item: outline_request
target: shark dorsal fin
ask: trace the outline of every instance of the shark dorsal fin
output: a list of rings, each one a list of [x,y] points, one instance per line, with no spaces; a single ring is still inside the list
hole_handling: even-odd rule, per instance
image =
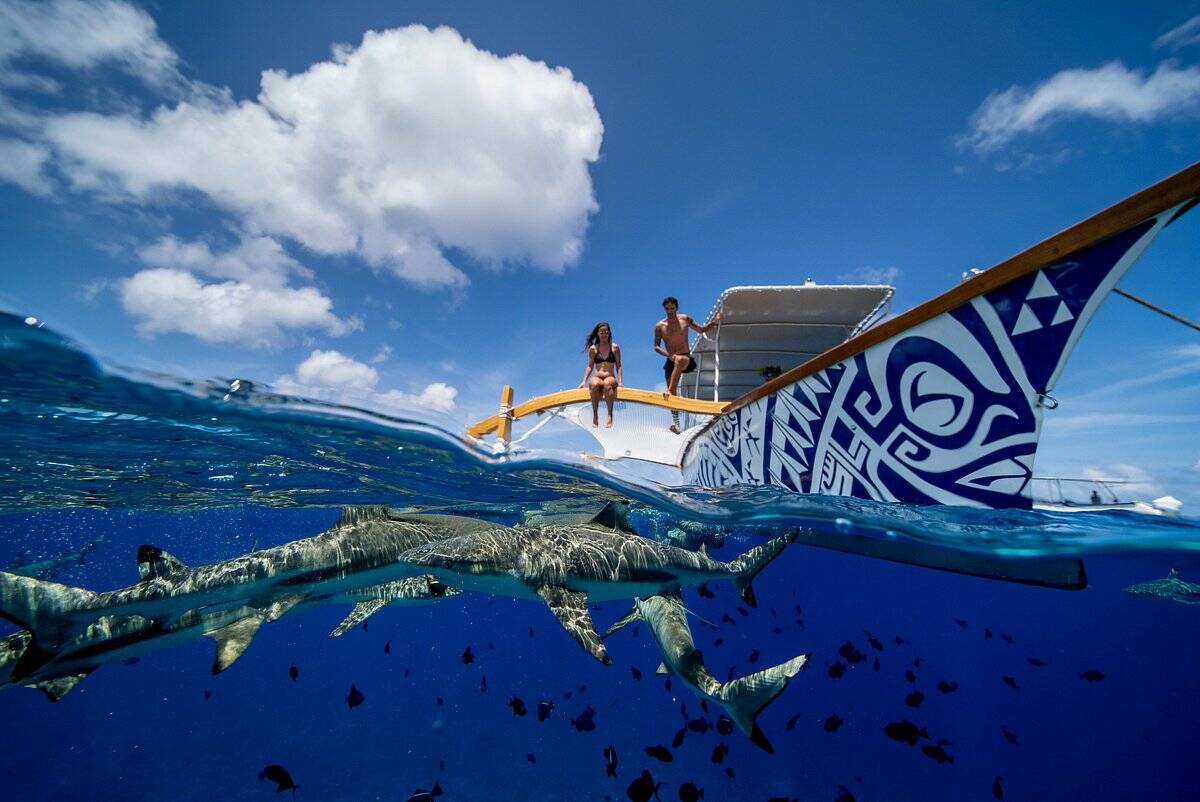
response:
[[[628,520],[629,501],[609,501],[601,511],[592,518],[591,522],[609,529],[625,532],[631,534],[636,534]]]
[[[236,661],[246,649],[264,620],[262,614],[254,614],[239,619],[229,624],[205,633],[216,641],[217,647],[212,669],[213,674],[221,673]]]
[[[382,505],[343,506],[335,526],[348,526],[374,520],[387,520],[390,515],[389,507]]]
[[[1171,568],[1167,577],[1167,579],[1179,579],[1179,573],[1176,568]]]
[[[137,560],[140,579],[145,580],[160,578],[173,578],[185,573],[188,569],[186,565],[171,554],[155,546],[149,545],[142,545],[138,547]]]

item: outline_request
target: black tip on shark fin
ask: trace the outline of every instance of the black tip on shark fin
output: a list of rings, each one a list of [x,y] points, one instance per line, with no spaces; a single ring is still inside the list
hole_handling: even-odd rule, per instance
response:
[[[143,544],[139,546],[137,553],[137,559],[139,575],[142,580],[173,577],[188,570],[186,565],[171,554],[160,548],[152,545]]]
[[[631,525],[628,518],[629,502],[625,500],[608,502],[601,511],[590,522],[607,528],[631,534],[636,534]]]
[[[750,735],[750,740],[757,746],[770,754],[774,754],[774,749],[772,745],[756,722],[753,726]]]

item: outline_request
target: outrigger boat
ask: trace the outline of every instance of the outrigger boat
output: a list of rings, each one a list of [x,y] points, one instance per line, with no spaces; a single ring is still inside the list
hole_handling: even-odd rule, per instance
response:
[[[722,315],[711,337],[703,335],[692,348],[700,366],[681,387],[681,395],[621,387],[617,397],[624,405],[612,430],[591,428],[588,390],[564,390],[514,405],[512,387],[503,388],[500,412],[471,426],[467,435],[477,443],[494,434],[494,452],[511,454],[533,430],[514,441],[512,424],[535,414],[544,416],[534,431],[553,417],[570,420],[598,438],[606,459],[642,459],[678,467],[682,483],[711,487],[745,484],[779,486],[793,491],[906,503],[1029,509],[1033,504],[1034,463],[1044,408],[1055,406],[1051,393],[1076,343],[1099,306],[1155,237],[1200,200],[1199,162],[965,281],[931,300],[890,319],[883,319],[893,288],[884,286],[736,287],[724,292],[713,311]],[[681,435],[666,431],[672,415],[687,417]]]

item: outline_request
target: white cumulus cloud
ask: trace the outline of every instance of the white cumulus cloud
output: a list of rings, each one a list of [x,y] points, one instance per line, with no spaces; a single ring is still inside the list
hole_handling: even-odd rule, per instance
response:
[[[241,228],[291,239],[321,254],[355,253],[371,265],[423,286],[464,286],[469,279],[446,255],[456,249],[490,266],[525,263],[560,272],[579,258],[590,215],[597,209],[588,166],[598,159],[603,127],[589,90],[565,68],[553,68],[518,54],[503,57],[480,49],[450,28],[411,27],[367,33],[358,46],[338,46],[331,58],[295,75],[272,69],[263,73],[258,98],[237,102],[214,90],[146,114],[79,112],[49,115],[41,121],[42,141],[54,149],[56,166],[78,191],[95,190],[136,202],[159,202],[173,191],[198,191],[238,219]]]
[[[1081,68],[1063,70],[1032,89],[1015,86],[989,96],[971,117],[971,131],[959,139],[959,144],[985,154],[1006,145],[1018,136],[1042,130],[1058,121],[1072,117],[1089,117],[1112,122],[1146,124],[1167,118],[1195,115],[1200,109],[1200,66],[1183,66],[1169,60],[1162,63],[1149,75],[1140,70],[1127,68],[1119,62],[1112,62],[1093,69]]]
[[[293,374],[278,377],[273,384],[274,389],[287,393],[359,406],[382,412],[410,412],[414,410],[425,410],[447,413],[455,408],[457,389],[442,382],[432,382],[419,392],[409,393],[394,389],[378,391],[379,375],[375,368],[336,351],[315,350],[304,360],[298,364]]]

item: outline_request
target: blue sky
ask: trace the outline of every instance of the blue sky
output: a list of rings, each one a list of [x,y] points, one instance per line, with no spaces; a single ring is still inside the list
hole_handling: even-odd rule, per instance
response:
[[[890,280],[899,312],[953,286],[967,267],[989,266],[1196,160],[1200,148],[1200,2],[1117,4],[922,4],[617,4],[273,3],[0,2],[0,306],[45,320],[113,363],[189,376],[242,376],[389,409],[418,406],[462,423],[493,411],[501,383],[513,384],[520,398],[576,385],[583,370],[582,337],[599,318],[609,320],[625,354],[627,384],[650,388],[662,381],[651,333],[665,293],[702,318],[725,287],[741,284]],[[1111,298],[1095,319],[1055,392],[1062,406],[1047,415],[1038,473],[1134,477],[1141,495],[1173,494],[1200,509],[1200,338],[1120,298]],[[1121,285],[1192,319],[1200,318],[1197,217],[1193,213],[1165,232]]]

